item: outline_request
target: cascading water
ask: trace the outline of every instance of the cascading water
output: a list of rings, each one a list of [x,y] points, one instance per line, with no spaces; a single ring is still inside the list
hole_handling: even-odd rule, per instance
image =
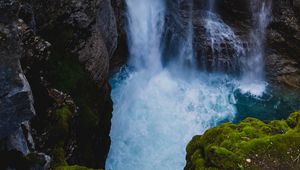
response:
[[[128,9],[128,27],[127,31],[129,39],[130,56],[130,65],[135,67],[137,69],[146,69],[154,71],[155,70],[160,70],[162,67],[161,63],[160,42],[164,24],[165,2],[158,0],[147,1],[139,0],[129,0],[126,1]]]
[[[209,39],[212,52],[211,53],[211,66],[213,71],[222,71],[227,70],[234,73],[238,73],[240,64],[239,65],[240,57],[245,55],[245,51],[243,47],[242,43],[238,37],[237,37],[233,31],[218,15],[213,12],[209,10],[204,17],[204,26],[206,30],[206,34],[207,39]]]
[[[250,4],[252,15],[253,25],[253,29],[250,36],[251,38],[251,45],[250,54],[245,61],[243,61],[244,68],[243,73],[243,78],[241,82],[241,89],[243,93],[250,93],[257,96],[261,96],[264,93],[266,86],[264,71],[264,43],[267,26],[268,26],[271,18],[271,4],[272,6],[271,0],[251,0]]]
[[[183,68],[187,66],[191,67],[195,67],[194,55],[193,48],[193,25],[192,21],[193,17],[193,1],[191,0],[188,6],[188,23],[186,39],[182,41],[179,57],[179,62],[179,66],[182,66],[181,70],[186,68]],[[178,64],[178,63],[176,64],[177,66]],[[183,47],[185,48],[182,48]]]
[[[215,6],[216,0],[210,0],[206,3],[208,3],[208,11],[211,12],[215,12]]]
[[[257,114],[263,113],[266,106],[273,108],[283,106],[286,111],[286,104],[274,98],[263,100],[247,96],[237,90],[240,86],[238,81],[234,78],[223,74],[200,72],[194,67],[193,34],[193,2],[188,6],[180,6],[181,1],[152,0],[126,0],[127,8],[127,31],[130,54],[128,66],[122,69],[110,82],[112,86],[112,97],[114,104],[111,133],[111,147],[106,164],[106,170],[179,170],[185,167],[185,148],[188,142],[194,135],[201,134],[207,129],[225,121],[233,121],[246,115],[252,111]],[[233,50],[232,54],[234,58],[230,60],[235,62],[238,57],[245,54],[240,41],[233,31],[219,16],[215,14],[214,7],[209,7],[208,13],[203,20],[207,35],[213,49],[214,67],[218,68],[220,64],[218,60],[224,59],[222,48],[224,43],[229,44]],[[267,24],[263,19],[267,19],[269,8],[267,4],[258,2],[252,6],[253,15],[257,28],[252,32],[254,45],[252,55],[247,59],[248,64],[245,69],[243,77],[253,81],[250,75],[258,74],[263,75],[261,68],[253,69],[264,64],[259,62],[263,56],[263,38]],[[173,17],[172,26],[165,24],[167,11],[171,9],[180,9],[171,11],[171,17]],[[166,8],[170,2],[173,7]],[[180,10],[189,8],[189,12]],[[172,30],[167,35],[166,30]],[[258,80],[263,81],[262,75]],[[166,58],[172,61],[165,62]],[[183,19],[177,16],[183,16]]]
[[[189,23],[190,30],[180,44],[178,56],[168,56],[174,59],[171,63],[163,67],[162,60],[162,36],[164,24],[165,2],[161,0],[126,0],[128,13],[128,41],[130,49],[130,58],[129,67],[125,68],[111,80],[114,109],[112,122],[111,137],[112,143],[108,159],[106,163],[106,168],[113,170],[150,170],[154,169],[161,170],[181,170],[185,165],[185,148],[189,140],[196,134],[203,133],[206,129],[216,125],[220,122],[224,121],[233,120],[236,111],[234,106],[232,79],[225,75],[205,74],[200,73],[193,67],[186,67],[193,57],[192,40],[192,25]]]

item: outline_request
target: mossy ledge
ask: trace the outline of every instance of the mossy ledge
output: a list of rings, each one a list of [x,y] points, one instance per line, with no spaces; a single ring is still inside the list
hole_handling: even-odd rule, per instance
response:
[[[74,165],[76,166],[62,166],[55,169],[57,170],[94,170],[96,169],[92,169],[80,166]],[[100,168],[99,170],[101,170]]]
[[[224,169],[222,170],[233,169],[288,169],[292,170],[300,169],[300,111],[291,114],[287,120],[278,120],[266,122],[252,118],[248,118],[238,124],[226,123],[214,128],[208,130],[201,136],[195,136],[186,148],[187,152],[186,158],[187,162],[185,170],[205,170]]]

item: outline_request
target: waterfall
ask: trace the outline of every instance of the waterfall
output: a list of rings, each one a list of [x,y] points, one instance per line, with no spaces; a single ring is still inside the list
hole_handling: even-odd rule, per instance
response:
[[[235,34],[231,27],[226,24],[218,15],[213,12],[209,10],[204,17],[204,26],[206,30],[206,37],[210,43],[211,51],[210,57],[209,54],[204,55],[211,61],[207,61],[211,68],[210,70],[219,72],[224,71],[235,73],[239,72],[240,61],[239,58],[245,55],[245,51],[241,41]]]
[[[251,39],[250,53],[247,59],[243,61],[244,67],[243,79],[241,85],[241,89],[243,93],[250,93],[257,96],[261,96],[264,93],[266,86],[264,70],[264,45],[266,30],[271,18],[271,4],[272,6],[271,0],[251,0],[250,3],[250,8],[252,13],[253,27],[250,35]]]
[[[219,15],[216,9],[216,0],[209,0],[207,6],[204,11],[205,11],[201,19],[203,21],[203,25],[206,31],[205,40],[210,48],[210,50],[204,52],[201,62],[203,67],[207,70],[217,72],[221,72],[225,71],[231,73],[238,74],[240,71],[240,58],[245,55],[245,51],[242,42],[229,25],[226,24]]]
[[[138,69],[148,69],[153,71],[162,69],[161,60],[161,52],[160,47],[161,38],[164,26],[165,2],[161,0],[153,0],[149,1],[145,0],[127,0],[128,27],[127,32],[129,40],[128,39],[129,44],[130,60],[130,65]]]
[[[216,0],[209,0],[208,3],[208,11],[213,12],[215,12],[215,8]]]
[[[178,65],[180,67],[180,71],[181,71],[188,68],[187,67],[191,69],[194,68],[195,70],[196,66],[196,63],[194,59],[193,40],[194,33],[193,32],[193,21],[192,23],[193,15],[193,0],[188,0],[190,1],[185,1],[189,4],[187,6],[188,10],[187,14],[185,14],[187,18],[187,25],[185,29],[187,30],[184,34],[183,38],[179,40],[181,41],[179,44],[179,54],[174,54],[172,55],[176,55],[172,57],[177,57],[178,60],[174,60],[176,61],[172,63],[176,64],[175,65],[175,69],[178,69]]]
[[[106,170],[182,170],[185,165],[185,147],[194,135],[198,135],[222,122],[232,121],[242,117],[252,112],[259,115],[266,106],[276,108],[281,102],[276,99],[270,99],[268,95],[257,98],[265,91],[263,59],[264,55],[264,42],[266,31],[270,18],[271,4],[269,0],[252,0],[250,4],[252,13],[253,25],[250,38],[250,52],[244,48],[242,42],[231,27],[225,23],[217,12],[214,1],[210,0],[205,13],[195,13],[193,0],[126,0],[127,10],[127,33],[130,57],[128,64],[109,81],[112,87],[112,98],[114,105],[111,132],[111,147],[106,164]],[[204,47],[204,52],[209,45],[211,52],[201,56],[204,68],[208,68],[207,63],[212,67],[213,72],[199,71],[197,67],[193,47],[195,39],[194,34],[194,21],[199,14],[201,18],[196,23],[201,25],[199,30],[204,32]],[[235,72],[242,72],[241,81],[239,76],[232,76],[222,73],[227,68]],[[260,111],[256,110],[258,106]]]
[[[163,0],[126,0],[128,24],[127,27],[129,48],[130,52],[128,67],[123,68],[118,74],[114,76],[110,82],[112,86],[112,97],[114,104],[111,133],[111,147],[106,164],[106,169],[117,170],[179,170],[184,168],[185,164],[185,147],[194,135],[202,133],[207,129],[214,126],[223,121],[230,121],[234,118],[236,111],[234,104],[232,78],[223,74],[212,74],[202,73],[196,70],[192,65],[194,61],[193,47],[192,2],[188,8],[190,10],[182,14],[190,21],[183,23],[179,18],[175,23],[175,27],[180,27],[183,25],[187,31],[171,34],[168,37],[176,47],[172,49],[177,52],[163,53],[162,47],[166,46],[163,34],[164,30],[171,29],[163,22],[166,14],[166,2]],[[181,10],[174,10],[174,16],[181,16]],[[170,62],[166,64],[162,64],[163,58],[170,58]],[[180,2],[173,1],[170,3],[178,3],[173,6],[180,7]]]
[[[251,37],[253,42],[253,48],[252,46],[251,56],[248,61],[247,63],[249,74],[249,78],[251,79],[255,79],[259,81],[264,81],[264,43],[266,31],[268,25],[270,21],[271,15],[271,1],[267,0],[254,0],[252,1],[251,2],[251,8],[253,20],[253,23],[254,27],[251,33]]]

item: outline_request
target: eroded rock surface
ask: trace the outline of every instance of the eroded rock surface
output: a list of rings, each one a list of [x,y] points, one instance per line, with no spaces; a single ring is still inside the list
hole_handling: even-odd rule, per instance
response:
[[[110,96],[110,87],[108,83],[110,66],[116,68],[110,62],[115,56],[119,41],[119,34],[123,28],[118,28],[115,12],[110,0],[85,0],[75,1],[71,0],[51,1],[27,0],[22,1],[4,0],[0,2],[0,50],[0,120],[0,138],[11,143],[6,151],[0,149],[0,154],[9,154],[5,165],[0,164],[0,168],[9,168],[47,167],[56,168],[64,166],[77,164],[93,168],[103,168],[110,145],[109,131],[112,108],[112,102]],[[43,156],[43,164],[32,162],[33,158],[40,157],[40,152],[50,154],[51,160],[47,155]],[[20,131],[21,123],[29,121],[27,128]],[[36,112],[36,117],[33,107],[33,99],[36,101],[34,105]],[[19,152],[29,156],[24,157]],[[2,148],[2,139],[0,143]]]
[[[21,127],[21,123],[29,120],[34,116],[35,112],[33,106],[33,99],[30,87],[23,73],[20,63],[21,54],[22,50],[21,46],[21,42],[18,35],[18,31],[16,23],[19,4],[15,1],[1,1],[0,4],[0,50],[0,95],[0,139],[7,137],[16,131]]]

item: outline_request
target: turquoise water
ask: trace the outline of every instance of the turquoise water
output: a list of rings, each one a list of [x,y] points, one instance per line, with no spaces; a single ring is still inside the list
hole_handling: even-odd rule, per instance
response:
[[[237,113],[234,122],[238,122],[248,117],[254,117],[263,120],[285,119],[289,116],[291,112],[300,110],[300,91],[290,91],[286,89],[285,90],[281,89],[276,89],[268,86],[263,96],[260,97],[252,96],[249,94],[241,94],[238,90],[234,94],[237,101],[236,105]]]
[[[259,118],[263,120],[282,119],[287,117],[289,113],[300,108],[299,97],[294,93],[280,92],[286,95],[284,96],[267,86],[266,90],[262,96],[255,96],[248,93],[241,93],[240,85],[238,80],[230,76],[223,74],[213,74],[197,72],[191,72],[182,75],[174,74],[171,70],[165,69],[150,75],[146,72],[123,68],[120,72],[113,77],[110,82],[113,88],[112,95],[114,107],[111,136],[112,142],[108,160],[106,165],[107,169],[118,170],[118,169],[127,170],[148,170],[152,169],[165,170],[182,169],[185,165],[185,147],[194,135],[202,134],[206,129],[216,126],[221,123],[230,121],[236,123],[249,116]]]
[[[227,120],[233,121],[236,113],[235,107],[231,102],[235,101],[231,99],[233,90],[233,85],[230,78],[224,75],[208,74],[201,74],[203,73],[179,75],[168,69],[163,69],[153,74],[143,71],[129,71],[125,68],[124,71],[116,75],[110,82],[113,87],[112,94],[114,106],[111,135],[112,143],[108,159],[106,163],[106,168],[114,170],[150,170],[154,169],[163,170],[169,170],[183,169],[185,165],[185,147],[194,135],[203,133],[207,129],[215,126],[220,122]]]
[[[129,51],[128,67],[125,67],[111,79],[112,97],[114,104],[111,133],[111,147],[106,164],[106,169],[111,170],[182,170],[185,165],[186,146],[193,136],[204,133],[208,129],[214,127],[223,122],[238,122],[249,116],[267,120],[286,118],[290,112],[299,109],[299,98],[295,94],[270,87],[265,81],[263,59],[264,55],[262,43],[266,27],[269,22],[264,22],[270,9],[259,3],[253,13],[265,15],[254,15],[254,20],[259,21],[251,33],[254,44],[249,55],[232,28],[222,20],[220,16],[214,13],[213,7],[215,3],[211,2],[208,15],[198,19],[205,22],[204,26],[213,51],[213,57],[212,65],[207,67],[214,67],[213,72],[222,72],[222,59],[229,56],[223,56],[222,49],[224,42],[232,47],[234,51],[231,58],[226,67],[230,67],[235,74],[242,70],[241,77],[233,77],[224,73],[210,73],[197,71],[197,63],[193,47],[193,38],[194,34],[192,13],[193,5],[191,4],[186,14],[186,31],[174,28],[168,28],[172,31],[170,39],[165,39],[165,30],[170,26],[165,24],[165,15],[170,11],[165,0],[126,0],[127,18],[127,31]],[[169,45],[171,53],[163,52],[163,47]],[[181,12],[175,9],[171,12],[179,17]],[[207,63],[205,61],[203,65],[204,70]],[[178,18],[173,17],[175,24]],[[172,45],[167,43],[173,40]],[[163,60],[169,58],[168,62]]]

